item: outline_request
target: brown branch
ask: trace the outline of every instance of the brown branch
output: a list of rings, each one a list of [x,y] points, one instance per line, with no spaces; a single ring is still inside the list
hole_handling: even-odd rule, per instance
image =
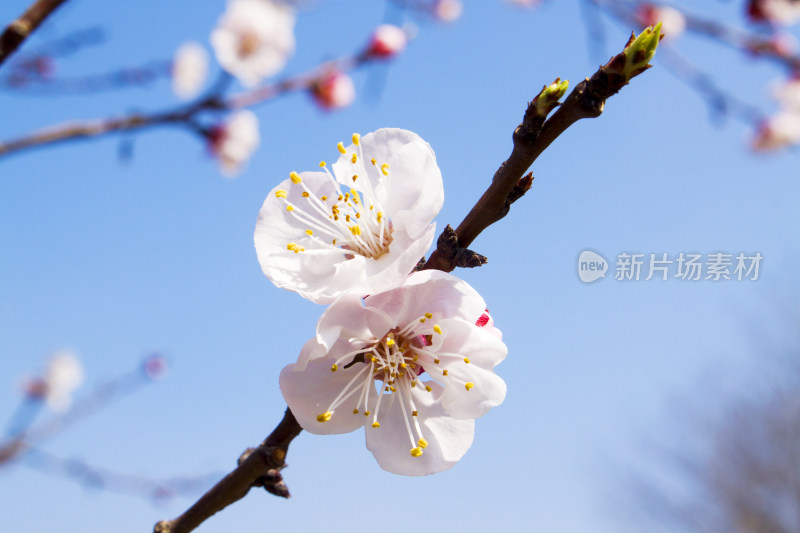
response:
[[[363,52],[357,55],[329,62],[306,73],[224,98],[217,92],[202,97],[193,103],[151,114],[135,113],[115,118],[58,124],[23,137],[5,142],[0,141],[0,157],[27,149],[47,146],[68,141],[98,137],[114,133],[137,130],[166,125],[176,125],[202,132],[194,120],[202,112],[232,110],[256,105],[288,93],[311,89],[321,75],[331,69],[338,69],[342,71],[353,70],[372,61],[373,57]]]
[[[513,149],[508,159],[502,163],[492,179],[492,183],[455,231],[458,247],[465,248],[485,229],[505,216],[508,212],[511,201],[518,199],[530,186],[526,172],[544,150],[567,129],[580,119],[598,117],[603,111],[606,99],[618,92],[628,81],[610,70],[613,59],[607,65],[602,67],[590,78],[578,84],[563,103],[547,121],[535,112],[535,100],[529,104],[522,122],[513,133]],[[425,269],[434,269],[450,272],[458,266],[453,255],[438,246],[425,264]]]
[[[206,520],[222,509],[244,497],[252,487],[262,487],[270,493],[287,498],[291,495],[283,482],[280,472],[286,465],[285,460],[289,444],[303,430],[288,407],[282,420],[271,434],[257,448],[248,450],[240,457],[238,466],[227,475],[178,518],[162,521],[156,524],[154,529],[155,533],[183,533],[192,531]]]
[[[10,24],[0,36],[0,66],[11,55],[13,54],[24,41],[53,11],[67,0],[37,0],[26,10],[24,14]]]

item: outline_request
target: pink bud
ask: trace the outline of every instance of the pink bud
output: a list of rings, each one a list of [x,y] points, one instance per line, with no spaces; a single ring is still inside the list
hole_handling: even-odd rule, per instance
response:
[[[317,104],[324,109],[329,110],[337,109],[349,106],[355,100],[355,89],[353,81],[348,75],[337,70],[332,70],[321,76],[311,87],[311,94]]]
[[[148,379],[155,380],[163,379],[167,375],[168,369],[168,365],[166,360],[162,355],[155,353],[146,358],[143,363],[143,370]]]
[[[400,28],[395,25],[384,24],[377,27],[372,36],[367,49],[367,54],[372,57],[389,58],[403,51],[407,43],[408,39],[406,33]]]
[[[437,0],[432,7],[433,15],[438,19],[444,22],[453,22],[462,16],[463,6],[461,0]]]

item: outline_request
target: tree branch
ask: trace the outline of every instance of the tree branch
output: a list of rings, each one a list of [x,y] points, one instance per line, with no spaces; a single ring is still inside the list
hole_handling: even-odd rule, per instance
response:
[[[508,159],[502,163],[492,179],[492,183],[455,231],[458,247],[467,248],[484,229],[502,218],[507,214],[511,202],[519,198],[531,185],[523,175],[547,147],[574,123],[581,119],[598,117],[603,111],[606,99],[615,94],[627,83],[626,79],[614,72],[610,67],[618,55],[591,77],[578,84],[563,103],[547,121],[535,112],[536,99],[529,104],[522,121],[513,134],[513,149]],[[450,272],[458,266],[452,254],[438,246],[425,264],[425,269],[434,269]]]
[[[262,487],[270,493],[287,498],[291,495],[282,479],[280,472],[286,465],[285,460],[289,444],[303,430],[291,412],[287,407],[283,419],[261,445],[254,449],[249,449],[240,457],[238,466],[219,482],[178,518],[157,523],[154,529],[155,533],[185,533],[193,530],[220,510],[241,499],[254,487]]]
[[[10,24],[0,36],[0,66],[11,55],[12,55],[30,34],[57,8],[67,0],[37,0],[26,10],[24,14]]]
[[[0,141],[0,157],[27,149],[47,146],[67,141],[97,137],[118,132],[139,130],[164,125],[175,125],[202,132],[195,120],[197,116],[206,111],[222,111],[254,106],[287,93],[311,89],[320,77],[331,69],[337,69],[343,72],[356,69],[372,61],[373,57],[363,52],[353,56],[343,58],[326,63],[306,73],[224,98],[219,90],[200,98],[193,103],[150,114],[135,113],[120,117],[59,124],[22,137],[5,142]]]

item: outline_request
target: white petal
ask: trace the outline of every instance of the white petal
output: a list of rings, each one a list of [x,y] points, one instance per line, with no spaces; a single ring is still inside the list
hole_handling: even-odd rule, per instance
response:
[[[317,416],[326,412],[331,404],[357,372],[364,368],[364,364],[357,364],[348,369],[341,368],[335,372],[330,369],[335,360],[327,357],[310,361],[304,370],[299,370],[296,364],[287,365],[280,374],[280,389],[289,407],[303,429],[316,434],[336,434],[350,432],[364,425],[368,420],[362,413],[354,414],[353,410],[358,405],[360,394],[357,392],[339,406],[328,421],[318,422]],[[376,395],[372,394],[369,401],[373,403]],[[354,386],[360,389],[361,379]]]
[[[452,418],[444,410],[439,400],[442,394],[442,389],[437,383],[431,383],[432,392],[428,392],[423,388],[413,388],[411,393],[419,414],[417,418],[428,444],[420,457],[414,457],[409,453],[412,448],[401,410],[400,402],[396,400],[384,411],[385,398],[381,406],[380,427],[376,428],[365,426],[367,446],[383,469],[393,473],[412,476],[428,475],[449,469],[463,456],[472,444],[474,433],[474,420]]]
[[[379,308],[392,315],[401,326],[429,312],[442,317],[461,318],[472,324],[479,318],[486,308],[485,302],[475,290],[465,282],[454,276],[440,271],[428,270],[411,274],[399,288],[370,296],[364,300],[367,306]]]
[[[446,412],[456,418],[477,418],[486,413],[489,409],[502,403],[506,394],[506,386],[503,380],[493,372],[494,367],[506,357],[507,351],[506,345],[490,332],[484,329],[463,321],[450,319],[440,321],[443,341],[436,353],[441,362],[437,365],[424,364],[426,371],[446,388],[441,401]],[[443,376],[442,369],[448,370],[448,376]],[[473,384],[467,390],[466,383]],[[469,359],[469,363],[465,363],[465,358]]]
[[[363,306],[361,298],[355,294],[348,294],[339,299],[325,311],[318,322],[317,331],[317,338],[321,344],[331,349],[339,337],[348,340],[354,338],[363,344],[383,337],[395,324],[387,314],[380,310]],[[332,353],[333,358],[339,356]]]

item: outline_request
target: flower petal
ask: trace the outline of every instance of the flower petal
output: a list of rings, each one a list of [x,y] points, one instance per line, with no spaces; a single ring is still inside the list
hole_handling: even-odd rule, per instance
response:
[[[435,383],[431,383],[432,392],[428,392],[420,388],[411,389],[411,393],[419,414],[417,418],[427,443],[421,456],[415,457],[410,454],[411,444],[403,418],[401,402],[395,400],[385,409],[381,406],[382,420],[380,428],[365,427],[367,448],[371,451],[382,469],[393,473],[412,476],[428,475],[449,469],[463,456],[472,444],[474,433],[474,421],[454,419],[445,412],[440,402],[443,392],[441,386]]]
[[[360,413],[352,413],[359,401],[360,395],[358,391],[336,408],[329,420],[322,422],[318,421],[317,416],[327,412],[331,404],[357,373],[365,367],[359,364],[347,369],[340,369],[335,372],[331,372],[331,366],[335,360],[329,357],[309,361],[304,370],[300,370],[297,364],[286,365],[280,375],[280,389],[289,407],[303,429],[316,434],[335,434],[351,432],[367,423],[367,418]],[[352,387],[361,388],[359,379]],[[370,399],[371,404],[377,395],[373,394]]]
[[[504,343],[489,331],[461,320],[445,319],[439,323],[442,332],[442,342],[436,353],[441,362],[437,365],[425,365],[426,371],[445,387],[442,402],[445,412],[456,418],[477,418],[486,413],[489,409],[502,403],[506,394],[506,386],[503,380],[493,372],[493,368],[507,356],[507,348]],[[448,374],[443,376],[443,370],[447,370]]]
[[[469,284],[450,274],[432,270],[412,273],[399,288],[371,295],[364,300],[366,306],[380,309],[390,314],[400,327],[426,313],[432,313],[437,316],[459,318],[474,323],[482,314],[486,307],[484,300]]]

